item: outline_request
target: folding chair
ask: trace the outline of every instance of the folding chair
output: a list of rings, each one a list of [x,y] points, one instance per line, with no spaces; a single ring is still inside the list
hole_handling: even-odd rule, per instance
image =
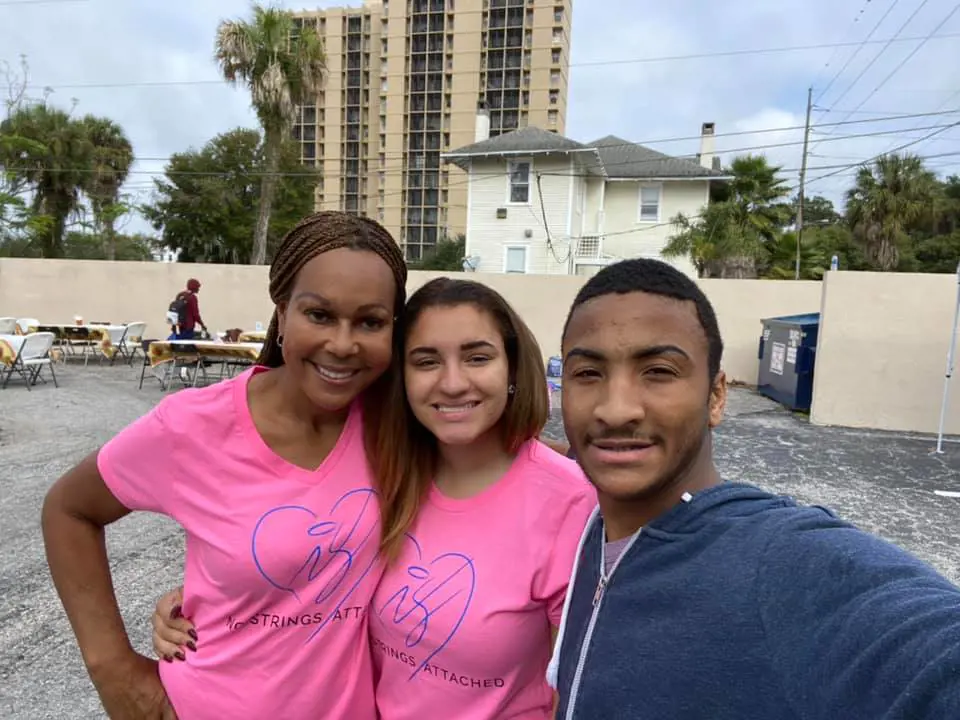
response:
[[[17,323],[16,318],[10,317],[0,317],[0,334],[4,334],[13,335],[17,333]]]
[[[124,336],[121,343],[118,344],[117,348],[120,354],[127,360],[130,367],[133,367],[133,361],[138,350],[142,350],[145,355],[149,346],[143,347],[143,339],[147,326],[146,322],[135,322],[128,325]]]
[[[143,356],[143,364],[142,366],[138,389],[142,389],[146,371],[151,367],[149,349],[151,344],[158,341],[158,339],[145,339],[140,341],[140,346]],[[164,386],[165,378],[156,378],[161,384],[161,386]]]
[[[111,366],[114,365],[118,356],[125,357],[123,350],[129,330],[129,326],[123,326],[122,328],[108,327],[106,331],[110,340],[110,345],[114,350],[113,354],[108,358],[105,352],[101,349],[100,363],[102,364],[103,359],[107,358]]]
[[[34,318],[19,318],[16,322],[17,329],[21,335],[25,335],[31,332],[31,329],[36,329],[40,324],[38,319]]]
[[[25,379],[28,392],[38,379],[45,383],[42,373],[44,367],[48,367],[55,386],[58,387],[54,367],[49,355],[55,338],[54,333],[35,333],[27,335],[12,366],[7,371],[1,389],[5,389],[10,379],[15,372]]]

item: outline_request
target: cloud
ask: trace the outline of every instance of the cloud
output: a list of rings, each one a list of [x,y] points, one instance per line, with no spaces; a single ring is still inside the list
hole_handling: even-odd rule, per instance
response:
[[[736,149],[783,143],[794,145],[762,150],[795,181],[801,153],[799,131],[758,132],[803,123],[807,87],[823,88],[854,52],[854,47],[653,62],[586,65],[580,63],[863,40],[888,6],[873,1],[854,24],[864,0],[738,0],[734,4],[697,0],[663,3],[639,3],[633,0],[573,3],[573,47],[566,135],[585,141],[613,133],[675,155],[692,155],[699,149],[697,139],[659,144],[651,141],[698,135],[702,121],[716,122],[718,149],[728,161]],[[248,16],[250,4],[236,0],[119,3],[94,1],[0,6],[0,59],[15,63],[19,54],[27,55],[35,94],[44,85],[56,86],[52,101],[67,108],[76,97],[76,112],[110,116],[125,128],[139,157],[128,186],[139,193],[146,192],[151,174],[162,171],[163,159],[237,126],[257,126],[245,91],[220,84],[212,54],[215,27],[222,18]],[[920,42],[895,43],[882,52],[880,45],[866,45],[818,103],[816,123],[842,120],[848,110],[858,109],[848,120],[875,119],[868,111],[905,114],[937,110],[954,93],[960,92],[960,41],[931,39],[889,81],[885,78]],[[911,139],[905,128],[960,119],[960,115],[817,128],[812,137],[811,168],[855,162]],[[924,36],[947,15],[942,4],[930,3],[903,32],[904,36]],[[960,127],[915,148],[924,155],[960,151]],[[850,172],[812,184],[811,190],[840,200]],[[903,6],[890,14],[874,38],[891,37],[916,7]],[[939,172],[958,171],[960,156],[932,159],[929,164]],[[173,81],[195,84],[114,87],[66,87],[62,86]],[[960,12],[939,31],[960,33]],[[879,57],[848,93],[843,91],[879,52]],[[848,136],[887,130],[896,134],[857,138]],[[280,4],[294,10],[303,4],[291,2]],[[326,8],[339,3],[327,1],[313,5]],[[722,137],[728,132],[748,132],[738,137]],[[949,105],[960,107],[960,93]],[[829,171],[811,170],[811,178]],[[879,87],[860,108],[855,107]]]
[[[777,0],[739,0],[735,3],[688,2],[639,5],[632,0],[610,0],[592,5],[578,4],[574,17],[574,46],[567,134],[584,141],[612,133],[675,155],[696,154],[699,141],[655,142],[666,138],[696,136],[703,121],[716,122],[717,148],[726,162],[741,148],[755,148],[789,171],[786,175],[795,186],[802,153],[803,131],[756,132],[762,130],[803,125],[808,87],[813,85],[816,97],[856,51],[855,58],[818,102],[814,123],[851,122],[838,127],[816,127],[811,135],[810,190],[840,201],[854,171],[816,181],[817,177],[835,169],[814,169],[867,159],[930,131],[904,132],[908,128],[956,122],[960,114],[883,122],[862,122],[891,114],[908,114],[960,108],[960,43],[956,38],[877,45],[854,47],[598,66],[576,66],[578,62],[629,57],[642,58],[862,41],[889,7],[874,2],[854,24],[863,0]],[[902,37],[926,36],[948,13],[947,7],[927,7],[903,30]],[[959,127],[916,147],[917,153],[930,155],[960,151]],[[915,4],[891,12],[872,38],[882,40],[892,37],[916,8]],[[941,173],[960,171],[960,156],[930,159],[931,168]],[[956,14],[938,33],[960,33],[960,13]],[[921,49],[888,79],[897,66],[920,45]],[[752,134],[724,137],[725,133],[746,131]],[[794,143],[777,149],[759,146]],[[851,137],[879,131],[891,134]]]

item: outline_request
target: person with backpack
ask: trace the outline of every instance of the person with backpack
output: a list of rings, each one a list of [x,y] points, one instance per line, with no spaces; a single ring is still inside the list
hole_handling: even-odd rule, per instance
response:
[[[206,333],[207,329],[201,317],[197,295],[201,286],[200,282],[195,279],[188,279],[186,286],[186,290],[179,292],[169,307],[168,319],[173,326],[173,332],[170,339],[181,340],[191,340],[195,338],[195,329],[198,324]]]

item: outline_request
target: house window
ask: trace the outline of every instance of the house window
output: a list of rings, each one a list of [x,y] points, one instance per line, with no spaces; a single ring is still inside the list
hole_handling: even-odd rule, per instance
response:
[[[516,204],[526,204],[530,202],[530,177],[531,163],[528,161],[511,161],[508,163],[509,185],[509,202]]]
[[[527,272],[527,246],[505,246],[504,269],[504,273],[520,273],[522,274]]]
[[[661,186],[657,185],[641,185],[640,189],[639,206],[639,222],[660,222],[660,206]]]

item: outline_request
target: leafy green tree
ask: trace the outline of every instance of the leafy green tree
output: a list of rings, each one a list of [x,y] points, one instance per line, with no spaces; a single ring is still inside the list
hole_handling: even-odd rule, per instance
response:
[[[845,271],[860,271],[869,269],[862,247],[854,238],[850,229],[841,223],[814,227],[806,229],[804,233],[804,247],[812,247],[824,258],[827,268],[835,255],[838,259],[839,269]]]
[[[935,175],[925,168],[921,159],[917,156],[890,154],[877,159],[872,166],[859,169],[854,186],[847,192],[846,217],[855,237],[862,244],[867,260],[872,268],[884,271],[898,270],[903,253],[910,251],[911,237],[910,232],[925,219],[933,216],[938,190]]]
[[[94,260],[153,261],[154,239],[143,235],[134,235],[114,234],[115,249],[113,258],[107,258],[107,244],[105,238],[98,234],[70,231],[65,235],[63,257],[69,259]],[[0,242],[0,257],[12,257],[39,258],[43,257],[43,247],[36,237],[42,237],[42,232],[33,234],[23,234]]]
[[[253,21],[227,20],[220,23],[216,37],[216,55],[223,77],[230,83],[243,83],[250,91],[252,104],[264,133],[264,160],[258,211],[250,260],[251,264],[263,264],[266,260],[271,211],[279,180],[277,173],[281,164],[281,146],[290,133],[298,106],[314,103],[325,76],[326,64],[321,43],[314,30],[308,27],[297,28],[292,12],[253,4]]]
[[[796,279],[796,247],[797,237],[795,232],[780,233],[775,239],[767,243],[765,248],[767,255],[762,276],[771,279]],[[810,235],[806,234],[800,252],[800,279],[819,280],[829,267],[831,256],[827,256],[819,244],[811,241]]]
[[[662,254],[667,257],[689,256],[702,277],[757,277],[758,268],[767,258],[766,245],[776,240],[782,228],[789,220],[791,210],[785,199],[790,192],[785,182],[779,175],[780,168],[769,164],[764,156],[745,155],[735,158],[727,171],[734,179],[717,185],[709,204],[696,219],[680,214],[672,220],[677,231],[669,240]]]
[[[804,207],[804,218],[805,232],[812,227],[835,224],[843,222],[843,216],[837,211],[833,202],[822,196],[816,195],[805,198]],[[800,199],[795,195],[790,202],[790,213],[786,223],[791,226],[795,225],[797,221],[797,210]]]
[[[28,207],[23,197],[27,182],[21,175],[14,175],[10,170],[18,165],[19,158],[29,152],[38,153],[44,151],[42,146],[15,134],[10,130],[5,132],[0,130],[0,244],[14,239],[14,235],[25,228],[29,216]],[[9,63],[0,60],[0,70],[8,80],[7,96],[4,100],[3,114],[0,118],[0,128],[12,113],[20,109],[25,102],[27,85],[29,71],[25,57],[21,56],[19,68],[15,70]]]
[[[47,215],[51,220],[40,240],[44,257],[63,257],[64,237],[69,219],[79,214],[82,204],[81,195],[89,179],[89,170],[93,147],[82,123],[72,118],[67,112],[40,103],[18,107],[0,125],[0,136],[6,137],[3,165],[8,179],[32,193],[31,215]]]
[[[912,249],[913,261],[913,267],[903,269],[918,272],[945,273],[955,273],[960,259],[960,230],[956,230],[947,234],[939,234],[917,240]]]
[[[165,168],[165,177],[154,180],[156,190],[154,202],[142,207],[141,212],[161,234],[160,245],[179,252],[180,262],[246,263],[251,256],[262,187],[261,179],[267,165],[262,137],[258,130],[236,129],[215,137],[201,149],[174,154]],[[299,151],[294,143],[282,145],[273,215],[268,236],[268,256],[283,235],[313,209],[317,173],[299,164]]]
[[[435,248],[424,257],[421,261],[408,263],[409,269],[414,270],[456,272],[463,272],[463,261],[465,257],[465,235],[461,234],[454,239],[443,238],[438,242]]]
[[[132,145],[121,127],[110,119],[88,115],[81,120],[92,147],[91,168],[84,190],[90,202],[94,217],[96,232],[104,239],[106,260],[114,260],[117,256],[115,223],[130,208],[121,201],[120,190],[127,177],[134,158]]]

